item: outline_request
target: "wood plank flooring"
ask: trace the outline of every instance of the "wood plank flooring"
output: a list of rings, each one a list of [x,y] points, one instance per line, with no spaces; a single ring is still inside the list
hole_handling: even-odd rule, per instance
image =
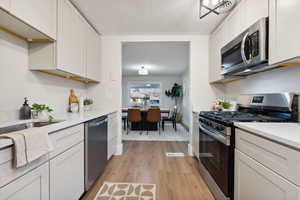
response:
[[[119,182],[153,183],[157,185],[157,200],[214,200],[212,195],[200,175],[197,168],[197,161],[191,157],[166,157],[165,152],[182,152],[187,153],[187,142],[129,142],[124,142],[124,151],[122,156],[114,156],[110,161],[103,175],[98,180],[94,187],[81,199],[86,200],[93,200],[104,181]]]

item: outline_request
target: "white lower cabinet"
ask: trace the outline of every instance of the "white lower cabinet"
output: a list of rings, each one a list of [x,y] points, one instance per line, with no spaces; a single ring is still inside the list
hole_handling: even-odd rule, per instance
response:
[[[107,154],[108,160],[115,154],[117,147],[117,143],[118,129],[119,131],[118,124],[118,113],[116,112],[117,113],[113,113],[108,116],[108,150],[107,148],[108,156]]]
[[[235,152],[235,200],[300,200],[300,189],[295,185],[285,179],[248,156],[236,149]]]
[[[49,200],[49,164],[47,161],[47,163],[35,169],[21,177],[15,181],[7,185],[0,189],[0,199],[3,200]]]
[[[82,142],[63,153],[51,160],[50,161],[50,200],[78,200],[84,192],[84,143]]]

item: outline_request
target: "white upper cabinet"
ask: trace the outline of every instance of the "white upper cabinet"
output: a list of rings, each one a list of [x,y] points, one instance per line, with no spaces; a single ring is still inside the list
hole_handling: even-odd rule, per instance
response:
[[[10,0],[0,0],[0,8],[2,8],[6,10],[9,10],[10,6]]]
[[[253,24],[258,20],[262,18],[270,16],[269,15],[269,0],[245,0],[241,2],[241,16],[243,20],[242,26],[244,26],[242,31],[244,30]]]
[[[211,83],[214,82],[221,80],[223,77],[221,74],[221,50],[223,43],[221,43],[222,39],[223,35],[224,37],[223,31],[225,30],[221,27],[220,27],[211,35],[210,42],[210,62],[209,79]]]
[[[91,27],[87,27],[86,44],[86,75],[88,79],[90,79],[100,81],[101,71],[101,58],[100,60],[101,54],[101,42],[100,37]]]
[[[56,43],[50,44],[34,43],[29,46],[29,66],[31,70],[36,70],[50,74],[57,75],[61,77],[68,78],[86,83],[91,82],[95,83],[100,82],[101,65],[100,64],[100,49],[101,45],[100,40],[100,36],[95,32],[69,0],[58,0],[57,40]]]
[[[232,11],[220,26],[212,33],[210,41],[210,66],[209,79],[211,83],[221,81],[225,78],[221,74],[221,50],[225,45],[231,41],[236,37],[243,32],[250,26],[260,19],[264,17],[268,17],[269,13],[268,4],[269,0],[242,0]]]
[[[293,59],[300,56],[300,28],[297,24],[298,19],[300,18],[300,14],[299,10],[300,6],[300,0],[270,0],[269,4],[270,8],[270,31],[269,36],[270,34],[269,50],[270,64],[275,64],[287,61],[288,60]]]
[[[23,21],[33,27],[55,40],[56,38],[56,15],[57,3],[56,5],[57,0],[21,0],[23,1],[17,0],[10,0],[10,7],[9,11],[10,13]],[[6,2],[7,5],[7,1],[4,0],[4,4]]]
[[[59,11],[58,20],[58,27],[57,50],[57,67],[63,71],[70,72],[76,75],[80,76],[84,76],[85,72],[84,61],[84,41],[85,37],[84,32],[85,28],[83,19],[73,6],[68,0],[59,0],[58,13]]]

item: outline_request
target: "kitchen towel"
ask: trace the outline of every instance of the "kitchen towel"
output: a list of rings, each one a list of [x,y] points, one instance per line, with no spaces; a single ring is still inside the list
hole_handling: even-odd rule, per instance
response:
[[[37,159],[53,150],[53,147],[48,135],[48,132],[42,131],[41,132],[40,128],[31,128],[33,129],[29,129],[19,132],[23,135],[24,135],[26,147],[27,162],[29,163]]]
[[[13,163],[14,167],[18,168],[23,166],[27,164],[26,152],[26,148],[25,139],[23,135],[18,133],[19,132],[14,132],[16,133],[2,134],[1,133],[0,138],[5,138],[12,139],[13,143],[14,143],[13,150]]]
[[[19,168],[24,166],[33,161],[47,154],[54,149],[48,135],[48,132],[43,131],[38,128],[32,128],[24,130],[7,134],[2,134],[1,133],[0,138],[8,138],[12,139],[14,144],[13,151],[14,161],[13,163],[15,168]]]

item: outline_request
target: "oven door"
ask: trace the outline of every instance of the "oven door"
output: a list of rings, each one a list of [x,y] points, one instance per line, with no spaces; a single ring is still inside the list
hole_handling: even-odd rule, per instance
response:
[[[230,179],[233,174],[230,174],[229,168],[233,166],[230,165],[230,159],[235,159],[231,155],[230,136],[224,136],[219,134],[215,131],[205,128],[205,125],[200,122],[199,129],[200,130],[199,158],[201,163],[206,169],[219,187],[220,189],[226,197],[230,197],[231,195]]]

